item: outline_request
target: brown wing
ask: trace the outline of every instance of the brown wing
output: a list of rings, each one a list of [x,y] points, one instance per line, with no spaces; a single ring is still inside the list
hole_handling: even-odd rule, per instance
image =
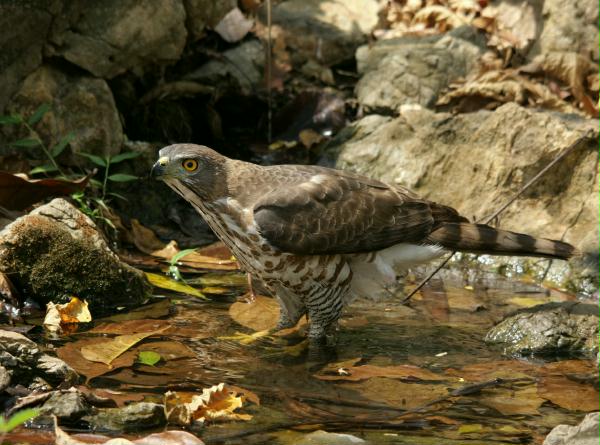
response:
[[[301,180],[289,183],[259,199],[254,206],[254,218],[260,233],[273,245],[283,251],[298,254],[328,254],[368,252],[385,248],[401,242],[422,242],[436,225],[432,209],[432,203],[409,196],[398,189],[393,189],[380,182],[345,172],[321,168],[305,167],[311,174],[302,176]],[[447,208],[435,212],[451,215],[454,210]],[[290,171],[290,176],[297,176],[298,170]]]

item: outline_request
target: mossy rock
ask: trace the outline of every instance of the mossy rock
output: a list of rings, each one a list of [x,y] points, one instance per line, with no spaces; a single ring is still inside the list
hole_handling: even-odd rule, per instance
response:
[[[118,307],[133,307],[143,303],[151,289],[142,272],[124,263],[111,251],[95,228],[92,221],[63,199],[56,200],[17,220],[5,228],[0,234],[0,270],[9,276],[11,280],[20,291],[22,296],[29,296],[44,306],[49,301],[64,302],[75,296],[87,300],[94,315],[107,313]]]

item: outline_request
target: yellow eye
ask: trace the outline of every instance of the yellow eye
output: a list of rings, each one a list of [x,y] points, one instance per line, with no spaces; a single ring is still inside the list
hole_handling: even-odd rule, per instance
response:
[[[186,171],[191,172],[195,171],[198,167],[198,163],[196,160],[192,159],[185,159],[182,163],[183,167]]]

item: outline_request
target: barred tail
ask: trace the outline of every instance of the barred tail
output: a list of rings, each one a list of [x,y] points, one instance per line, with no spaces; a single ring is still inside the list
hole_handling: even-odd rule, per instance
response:
[[[444,223],[430,234],[427,239],[430,243],[438,244],[446,248],[459,251],[477,253],[485,253],[495,255],[533,256],[563,259],[567,259],[579,253],[572,245],[564,242],[532,237],[528,235],[503,230],[499,230],[483,224],[459,223]]]

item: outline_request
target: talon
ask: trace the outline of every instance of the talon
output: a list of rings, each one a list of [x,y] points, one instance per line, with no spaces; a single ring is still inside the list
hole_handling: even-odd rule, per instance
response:
[[[263,331],[258,331],[250,334],[246,334],[238,332],[231,336],[226,336],[218,337],[219,340],[228,340],[235,341],[239,343],[244,345],[248,345],[258,341],[266,338],[270,339],[274,339],[273,335],[272,337],[273,330],[265,330]]]

